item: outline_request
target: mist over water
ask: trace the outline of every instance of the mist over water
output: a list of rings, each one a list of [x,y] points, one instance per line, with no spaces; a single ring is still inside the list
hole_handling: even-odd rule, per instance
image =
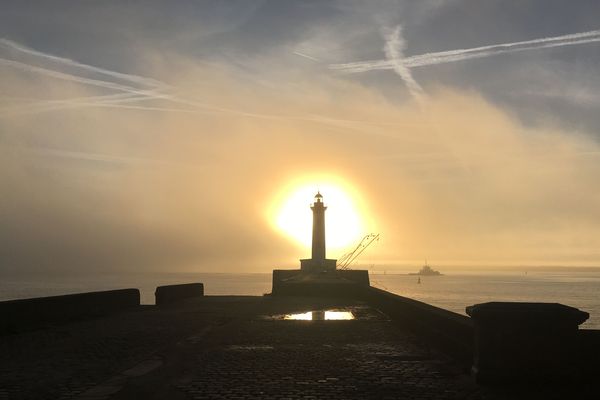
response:
[[[465,306],[491,301],[556,302],[575,307],[590,313],[590,318],[581,326],[588,329],[600,329],[600,268],[539,268],[516,268],[484,271],[472,269],[460,269],[442,276],[430,277],[421,277],[421,284],[417,283],[417,277],[396,271],[388,273],[378,272],[370,273],[371,285],[458,313],[465,314]],[[271,273],[147,273],[143,274],[107,274],[95,277],[70,275],[33,278],[0,279],[0,301],[5,300],[132,287],[140,289],[142,304],[154,304],[154,289],[159,285],[194,282],[204,282],[206,295],[247,295],[260,296],[271,291]]]

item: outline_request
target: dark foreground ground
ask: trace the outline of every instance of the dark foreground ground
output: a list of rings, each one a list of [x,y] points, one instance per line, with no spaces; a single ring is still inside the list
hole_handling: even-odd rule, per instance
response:
[[[379,312],[360,303],[297,298],[245,297],[205,297],[179,305],[160,308],[148,306],[138,310],[36,331],[0,337],[0,399],[329,399],[362,399],[366,398],[415,399],[480,399],[515,398],[514,394],[507,396],[479,387],[459,367]],[[270,317],[290,312],[332,308],[353,310],[359,319],[351,321],[288,321]],[[541,398],[554,398],[547,391]],[[522,398],[532,398],[525,393],[520,393]]]

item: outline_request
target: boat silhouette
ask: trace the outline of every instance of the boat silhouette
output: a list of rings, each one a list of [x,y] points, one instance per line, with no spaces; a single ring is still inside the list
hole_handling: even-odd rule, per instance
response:
[[[439,272],[439,271],[432,269],[429,265],[425,264],[418,272],[414,273],[409,273],[409,275],[428,276],[437,276],[444,275]]]

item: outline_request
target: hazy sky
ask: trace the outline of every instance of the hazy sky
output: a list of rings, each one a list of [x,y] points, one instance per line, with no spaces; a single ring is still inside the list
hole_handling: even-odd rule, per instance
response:
[[[367,265],[420,264],[425,257],[434,265],[600,265],[600,1],[535,0],[295,1],[3,1],[0,8],[0,272],[59,271],[267,271],[275,267],[292,267],[309,253],[272,228],[270,209],[280,189],[302,175],[335,175],[357,190],[369,231],[381,233],[381,241],[360,259]]]

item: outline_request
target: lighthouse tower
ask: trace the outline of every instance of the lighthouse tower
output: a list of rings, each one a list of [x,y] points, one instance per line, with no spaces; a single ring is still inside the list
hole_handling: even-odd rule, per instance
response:
[[[311,206],[313,214],[312,247],[312,258],[299,260],[301,261],[301,270],[315,272],[336,270],[336,260],[326,258],[325,231],[325,211],[327,208],[323,202],[323,197],[319,192],[315,195],[314,202]]]
[[[349,295],[355,296],[364,292],[363,288],[369,286],[369,279],[368,270],[362,270],[336,269],[336,259],[326,259],[325,228],[325,212],[327,208],[324,203],[322,194],[317,193],[311,206],[313,217],[312,246],[312,258],[300,260],[301,270],[295,270],[273,269],[273,278],[272,295],[314,296]]]

